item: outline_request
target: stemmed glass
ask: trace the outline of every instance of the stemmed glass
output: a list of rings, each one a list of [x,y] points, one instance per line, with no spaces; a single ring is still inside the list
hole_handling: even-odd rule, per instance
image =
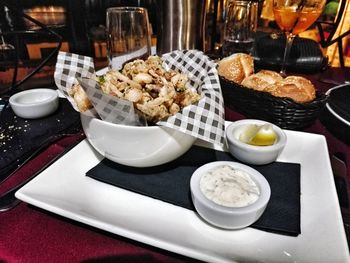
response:
[[[107,29],[107,50],[109,62],[109,68],[111,69],[120,70],[124,63],[136,59],[147,59],[150,54],[151,56],[151,46],[150,27],[147,9],[139,7],[114,7],[107,9],[106,25]]]
[[[289,56],[292,44],[295,36],[304,31],[312,25],[318,18],[321,14],[326,3],[326,0],[273,0],[273,9],[275,17],[276,22],[280,28],[286,35],[286,45],[283,58],[282,65],[280,73],[282,76],[286,76],[286,62]]]

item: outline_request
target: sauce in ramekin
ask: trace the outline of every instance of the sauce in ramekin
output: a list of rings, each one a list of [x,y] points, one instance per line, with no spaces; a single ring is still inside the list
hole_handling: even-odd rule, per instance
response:
[[[207,172],[201,177],[200,184],[200,188],[205,197],[217,204],[228,207],[242,207],[250,205],[257,201],[260,195],[260,191],[258,186],[248,173],[238,169],[234,169],[233,167],[226,165],[222,165],[224,166],[219,166]]]

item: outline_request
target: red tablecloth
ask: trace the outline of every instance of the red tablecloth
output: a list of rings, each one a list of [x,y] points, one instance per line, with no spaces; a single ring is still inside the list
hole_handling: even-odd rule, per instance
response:
[[[146,245],[84,225],[31,206],[25,203],[21,203],[13,209],[0,215],[0,262],[93,262],[98,261],[123,262],[189,262],[188,258]],[[84,138],[83,133],[63,139],[52,145],[20,170],[16,175],[0,185],[0,194],[36,171],[56,155],[63,151],[68,146]],[[316,121],[313,125],[304,131],[309,132],[323,134],[326,138],[330,154],[337,152],[344,152],[348,163],[350,163],[350,147],[333,136],[320,122]],[[318,82],[318,75],[308,76],[321,90],[326,90],[335,85]],[[236,120],[245,118],[241,115],[228,109],[226,109],[226,120]],[[350,169],[348,169],[348,178],[350,178]]]
[[[183,262],[189,260],[181,256],[136,242],[125,238],[102,231],[76,222],[36,208],[25,203],[20,203],[18,206],[4,213],[0,213],[0,262],[14,263],[23,262],[95,262],[101,260],[111,262]],[[52,145],[38,156],[26,165],[10,179],[0,185],[0,193],[4,193],[8,189],[38,170],[55,156],[63,151],[67,147],[83,139],[84,134],[79,134],[63,139]]]

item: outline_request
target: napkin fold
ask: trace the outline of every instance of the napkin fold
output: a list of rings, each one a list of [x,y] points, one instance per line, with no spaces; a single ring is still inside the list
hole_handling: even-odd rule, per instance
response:
[[[61,98],[59,102],[59,107],[57,111],[49,116],[38,119],[24,119],[16,116],[9,104],[1,111],[0,120],[0,182],[3,180],[36,150],[41,147],[50,145],[54,141],[65,134],[76,133],[81,130],[80,117],[79,113],[74,110],[69,102],[65,99]]]
[[[105,159],[86,173],[86,175],[97,180],[119,187],[144,195],[195,211],[190,194],[190,180],[193,173],[197,168],[209,162],[218,161],[237,161],[229,153],[201,147],[197,146],[193,146],[189,151],[179,158],[167,164],[154,167],[144,168],[136,168],[121,165]],[[267,207],[264,213],[259,220],[252,225],[252,227],[266,231],[285,235],[296,236],[301,233],[300,226],[300,164],[275,162],[270,164],[261,166],[251,166],[263,174],[269,183],[271,188],[271,197]]]

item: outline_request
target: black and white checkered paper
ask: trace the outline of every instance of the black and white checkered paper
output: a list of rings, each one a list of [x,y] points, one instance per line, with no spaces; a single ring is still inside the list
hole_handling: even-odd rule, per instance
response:
[[[77,107],[73,98],[68,95],[68,91],[73,85],[78,83],[77,78],[88,78],[93,79],[95,76],[95,72],[94,63],[92,58],[80,55],[63,52],[59,52],[55,69],[54,77],[55,83],[58,88],[65,96],[70,102],[73,106],[76,111],[79,111]]]
[[[146,126],[147,122],[143,114],[138,113],[134,107],[133,103],[127,100],[120,99],[114,96],[106,95],[101,89],[99,83],[95,79],[85,78],[81,78],[77,77],[78,81],[86,93],[98,115],[101,119],[108,122],[127,125],[138,126]]]
[[[189,80],[187,84],[187,88],[195,89],[202,97],[198,103],[186,107],[176,114],[164,120],[157,122],[157,125],[164,126],[175,129],[203,140],[220,145],[224,145],[224,104],[221,92],[221,89],[215,63],[200,51],[194,50],[173,51],[173,52],[162,55],[163,65],[166,70],[173,69],[181,72],[187,75]],[[58,87],[67,97],[77,110],[75,103],[70,97],[67,92],[79,77],[82,86],[87,93],[95,108],[99,113],[101,119],[115,123],[120,123],[121,116],[114,110],[120,100],[115,98],[111,99],[112,96],[105,94],[96,87],[96,83],[91,82],[87,85],[83,82],[90,82],[85,78],[95,79],[95,75],[92,58],[89,58],[63,52],[59,52],[55,74],[55,81]],[[95,92],[90,93],[85,86],[94,87]],[[124,102],[124,106],[128,104]]]

